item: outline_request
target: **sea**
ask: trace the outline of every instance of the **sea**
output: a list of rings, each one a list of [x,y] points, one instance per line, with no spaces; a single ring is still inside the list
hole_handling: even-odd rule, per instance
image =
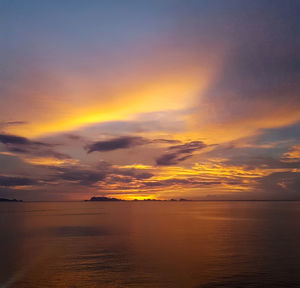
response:
[[[0,203],[0,287],[40,288],[47,287],[137,287],[141,288],[146,287],[189,287],[202,288],[225,287],[233,288],[238,287],[300,287],[300,202],[282,201],[129,201],[118,202],[26,202],[20,203],[6,202]]]

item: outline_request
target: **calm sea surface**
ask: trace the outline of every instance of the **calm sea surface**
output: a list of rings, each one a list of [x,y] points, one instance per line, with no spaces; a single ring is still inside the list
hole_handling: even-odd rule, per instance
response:
[[[0,287],[162,287],[300,287],[300,202],[119,202],[115,203],[91,202],[39,202],[31,203],[0,203]]]

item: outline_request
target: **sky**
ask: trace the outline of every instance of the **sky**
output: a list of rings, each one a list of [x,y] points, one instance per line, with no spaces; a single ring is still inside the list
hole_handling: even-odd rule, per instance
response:
[[[213,0],[159,1],[129,0],[115,1],[0,0],[0,197],[21,199],[30,201],[81,200],[96,196],[115,197],[128,200],[138,199],[251,200],[300,200],[300,52],[300,2],[287,0],[217,1]]]

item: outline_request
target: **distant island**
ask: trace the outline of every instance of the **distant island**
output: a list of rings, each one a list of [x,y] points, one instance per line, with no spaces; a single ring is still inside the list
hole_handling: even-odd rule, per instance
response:
[[[105,197],[92,197],[88,200],[84,200],[87,202],[93,201],[97,202],[95,201],[105,201],[103,202],[110,201],[123,201],[123,200],[115,198]]]
[[[92,197],[88,200],[83,200],[86,202],[105,202],[114,201],[112,202],[119,201],[192,201],[194,200],[190,200],[184,199],[182,198],[177,200],[175,199],[166,200],[154,199],[141,199],[125,200],[116,198],[108,197],[103,197],[105,196],[99,197],[94,197],[96,196]]]
[[[12,199],[0,198],[0,202],[23,202],[23,200]]]

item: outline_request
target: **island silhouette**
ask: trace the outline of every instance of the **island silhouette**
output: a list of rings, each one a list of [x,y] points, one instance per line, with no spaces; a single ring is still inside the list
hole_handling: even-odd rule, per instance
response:
[[[88,200],[85,200],[86,202],[93,201],[91,202],[96,201],[125,201],[120,199],[115,198],[105,197],[92,197]]]
[[[107,197],[101,196],[103,197],[97,197],[93,196],[88,200],[83,200],[86,202],[97,202],[97,201],[101,202],[118,201],[192,201],[194,200],[190,200],[184,199],[182,198],[178,200],[174,199],[167,200],[153,199],[145,199],[139,200],[141,199],[125,200],[111,197]]]
[[[23,200],[12,199],[0,198],[0,202],[23,202]]]

